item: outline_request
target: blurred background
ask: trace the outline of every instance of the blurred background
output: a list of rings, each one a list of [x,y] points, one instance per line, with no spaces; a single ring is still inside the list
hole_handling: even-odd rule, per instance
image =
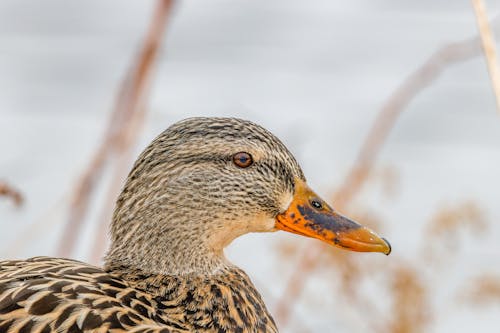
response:
[[[470,1],[353,0],[273,1],[196,1],[108,0],[67,1],[3,0],[0,4],[0,188],[12,197],[0,197],[0,259],[23,258],[40,255],[64,256],[99,264],[106,247],[108,222],[116,195],[136,155],[159,133],[177,120],[193,116],[234,116],[258,122],[281,138],[299,160],[311,186],[343,213],[373,227],[393,243],[392,255],[350,253],[324,246],[317,241],[283,233],[247,235],[235,241],[226,251],[229,258],[247,271],[263,295],[282,332],[447,332],[492,331],[500,326],[500,117],[479,40],[476,18]],[[500,34],[500,1],[484,0],[498,46]]]

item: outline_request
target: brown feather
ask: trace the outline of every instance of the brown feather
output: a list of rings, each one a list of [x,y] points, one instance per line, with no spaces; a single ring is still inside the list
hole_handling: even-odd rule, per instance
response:
[[[132,332],[162,332],[166,333],[207,332],[277,332],[273,319],[267,311],[260,296],[246,274],[237,268],[208,277],[202,276],[186,276],[182,277],[155,275],[148,275],[143,272],[123,268],[110,272],[74,260],[44,257],[37,257],[26,260],[0,262],[0,332],[79,332],[96,330]]]

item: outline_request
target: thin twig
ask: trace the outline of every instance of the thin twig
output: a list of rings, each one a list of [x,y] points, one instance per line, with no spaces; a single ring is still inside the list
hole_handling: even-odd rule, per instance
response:
[[[498,66],[496,49],[493,34],[490,28],[484,4],[482,0],[471,0],[476,17],[483,48],[485,57],[487,64],[489,73],[492,83],[493,90],[496,97],[497,106],[497,110],[500,114],[500,71]]]
[[[459,42],[445,45],[432,54],[417,70],[407,77],[388,99],[379,112],[370,130],[367,135],[354,163],[343,183],[333,197],[336,208],[340,210],[347,210],[349,205],[360,191],[365,183],[374,164],[375,160],[400,114],[417,95],[434,81],[448,66],[480,55],[480,41],[478,36]],[[293,305],[300,296],[308,279],[317,266],[315,263],[319,262],[322,253],[319,245],[312,243],[308,249],[303,251],[303,255],[289,279],[283,294],[276,307],[277,318],[282,328],[286,326],[289,320]],[[312,260],[311,265],[305,262]]]
[[[127,92],[121,95],[126,98],[118,102],[117,108],[124,109],[124,114],[129,114],[130,116],[119,136],[115,136],[117,147],[117,158],[114,160],[113,175],[102,211],[99,225],[91,255],[91,262],[98,263],[102,256],[107,243],[106,232],[109,224],[116,199],[130,166],[132,158],[132,148],[137,139],[145,119],[147,109],[144,105],[147,89],[148,82],[150,81],[154,65],[165,31],[165,27],[174,2],[171,0],[159,0],[147,34],[140,53],[128,76],[128,80],[124,84],[123,89]]]
[[[24,200],[22,194],[17,190],[10,185],[5,182],[0,182],[0,196],[4,196],[13,200],[16,206],[21,206]]]
[[[115,153],[119,155],[128,150],[135,139],[146,109],[140,108],[147,83],[150,77],[151,68],[160,45],[166,20],[174,1],[170,0],[158,0],[153,19],[140,53],[131,70],[121,85],[116,104],[109,120],[105,136],[86,170],[80,178],[73,194],[69,210],[68,221],[63,232],[58,251],[58,256],[69,257],[74,249],[78,235],[85,217],[88,211],[91,197],[97,186],[98,181],[107,163]]]

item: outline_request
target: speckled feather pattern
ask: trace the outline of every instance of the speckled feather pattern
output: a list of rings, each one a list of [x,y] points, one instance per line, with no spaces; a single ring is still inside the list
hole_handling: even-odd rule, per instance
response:
[[[43,257],[37,257],[28,260],[20,261],[5,261],[0,263],[0,332],[159,332],[164,333],[205,332],[277,332],[274,322],[263,304],[262,300],[245,273],[237,269],[208,277],[192,276],[180,277],[156,275],[148,275],[143,272],[126,269],[110,273],[96,267],[73,260]]]
[[[228,261],[223,254],[224,248],[235,238],[246,233],[274,231],[275,216],[285,210],[293,195],[295,178],[304,179],[303,173],[293,156],[279,140],[265,129],[251,122],[232,118],[190,118],[173,125],[158,136],[140,155],[128,177],[116,205],[111,223],[111,245],[102,268],[67,259],[40,257],[24,260],[0,262],[0,332],[115,332],[270,333],[278,331],[259,294],[246,274]],[[247,168],[241,168],[232,163],[232,156],[240,152],[250,153],[254,163]]]

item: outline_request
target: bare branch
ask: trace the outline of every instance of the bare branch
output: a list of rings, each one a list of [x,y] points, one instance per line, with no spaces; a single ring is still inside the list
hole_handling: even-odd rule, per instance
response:
[[[137,139],[145,119],[147,108],[143,106],[147,91],[147,85],[151,78],[155,61],[164,35],[167,20],[170,15],[174,2],[173,0],[159,0],[147,34],[140,53],[123,87],[127,92],[123,94],[124,98],[118,101],[117,108],[123,109],[123,113],[130,115],[119,133],[115,138],[115,143],[117,146],[117,153],[112,172],[113,176],[106,197],[106,201],[102,208],[99,226],[91,255],[91,262],[98,263],[102,257],[107,244],[106,231],[112,216],[112,213],[117,196],[122,186],[132,160],[132,148]]]
[[[69,211],[69,217],[58,250],[58,255],[65,257],[70,256],[76,243],[77,236],[89,207],[90,199],[92,194],[96,188],[97,182],[106,165],[115,154],[121,155],[128,151],[135,141],[144,118],[146,109],[141,107],[145,94],[146,87],[151,75],[151,70],[161,42],[168,15],[173,4],[174,0],[158,0],[154,15],[140,53],[121,86],[114,110],[111,115],[104,138],[87,168],[79,180],[75,190],[73,193]],[[115,202],[110,202],[107,207],[113,207]]]
[[[492,31],[491,31],[487,17],[485,6],[482,0],[472,0],[481,39],[484,53],[488,68],[489,73],[492,83],[493,90],[496,97],[497,107],[498,112],[500,113],[500,71],[498,66],[496,49]]]

